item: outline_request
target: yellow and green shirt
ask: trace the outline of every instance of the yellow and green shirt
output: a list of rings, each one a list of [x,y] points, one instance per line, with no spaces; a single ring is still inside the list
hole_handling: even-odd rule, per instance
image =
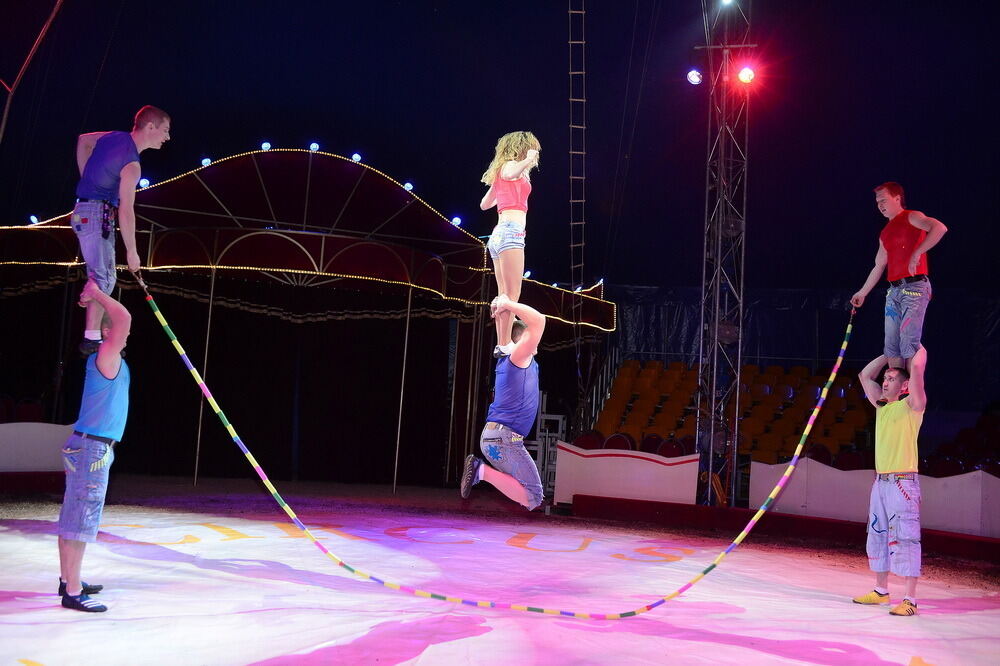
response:
[[[876,409],[876,470],[879,474],[918,472],[918,435],[922,422],[923,412],[916,412],[911,408],[907,399],[895,401]]]

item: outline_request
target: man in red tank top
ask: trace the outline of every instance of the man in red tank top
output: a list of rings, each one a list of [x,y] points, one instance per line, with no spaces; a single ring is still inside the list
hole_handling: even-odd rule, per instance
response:
[[[860,308],[870,292],[880,280],[884,271],[888,270],[889,288],[886,295],[884,355],[888,358],[890,367],[909,367],[909,363],[919,347],[926,308],[932,296],[926,252],[939,242],[948,229],[943,223],[918,211],[905,209],[903,186],[893,182],[885,182],[874,189],[878,209],[889,221],[881,232],[874,266],[862,288],[852,296],[851,304]]]

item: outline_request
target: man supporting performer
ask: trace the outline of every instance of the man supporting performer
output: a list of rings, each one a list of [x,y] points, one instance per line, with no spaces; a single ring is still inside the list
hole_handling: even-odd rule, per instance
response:
[[[65,493],[58,524],[58,544],[60,563],[59,593],[63,607],[86,612],[104,612],[107,607],[89,596],[102,590],[104,586],[87,584],[81,580],[81,567],[86,544],[96,540],[103,510],[109,470],[114,458],[113,446],[122,438],[128,411],[130,371],[121,354],[130,331],[131,317],[127,309],[114,299],[102,292],[94,280],[89,279],[80,297],[80,305],[85,307],[96,300],[105,314],[104,340],[95,354],[87,357],[86,374],[79,416],[73,433],[66,442],[62,451],[66,478]]]
[[[105,294],[110,294],[116,282],[115,225],[119,223],[126,252],[126,262],[130,271],[138,271],[140,262],[136,245],[134,203],[136,187],[140,177],[139,153],[148,148],[159,149],[170,137],[170,117],[163,111],[147,104],[136,114],[132,131],[97,132],[80,135],[77,143],[76,156],[81,178],[76,190],[77,202],[71,216],[71,224],[79,239],[81,252],[89,273]],[[85,355],[95,353],[101,340],[100,327],[103,311],[97,299],[92,299],[87,308],[85,332],[79,350]]]
[[[461,497],[467,498],[473,485],[484,479],[511,499],[532,511],[542,503],[544,495],[537,467],[523,444],[524,436],[532,429],[539,407],[538,363],[533,359],[545,327],[545,316],[529,306],[512,301],[502,294],[493,301],[493,316],[497,317],[506,312],[518,317],[512,328],[512,346],[509,356],[503,356],[496,362],[495,399],[488,409],[487,421],[481,435],[480,449],[490,464],[486,465],[474,455],[469,455],[465,460],[461,486]]]
[[[878,209],[889,221],[881,232],[874,266],[862,288],[852,296],[851,303],[856,307],[861,307],[866,297],[879,281],[887,267],[890,286],[885,300],[885,332],[884,353],[891,367],[907,367],[920,345],[925,312],[932,295],[926,252],[939,242],[948,228],[937,219],[929,217],[918,211],[905,209],[904,190],[897,182],[886,182],[874,189]]]
[[[924,377],[927,358],[926,349],[921,345],[910,360],[910,368],[887,368],[880,386],[877,380],[878,374],[887,363],[886,355],[880,356],[867,365],[859,375],[866,396],[876,408],[876,477],[871,491],[868,524],[867,552],[870,566],[876,577],[875,589],[852,600],[860,604],[888,604],[890,600],[888,589],[888,572],[905,578],[904,599],[889,612],[894,615],[914,615],[917,611],[915,592],[921,566],[920,517],[921,493],[918,478],[918,436],[926,404]]]

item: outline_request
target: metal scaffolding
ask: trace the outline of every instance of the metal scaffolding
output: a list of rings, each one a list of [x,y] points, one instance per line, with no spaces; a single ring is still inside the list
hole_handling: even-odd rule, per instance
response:
[[[750,44],[750,0],[735,0],[727,4],[714,0],[702,0],[706,42],[700,49],[706,56],[710,98],[708,120],[703,261],[696,448],[706,457],[706,500],[708,504],[736,501],[737,455],[739,432],[738,412],[742,358],[745,234],[747,186],[749,87],[737,78],[743,55],[757,45]]]
[[[569,289],[576,293],[584,284],[586,149],[586,68],[585,49],[586,45],[585,24],[586,13],[585,0],[568,0],[569,102],[569,183],[570,273]],[[584,377],[582,356],[583,350],[582,333],[577,325],[574,332],[577,378],[577,406],[572,425],[573,435],[578,434],[584,426],[584,415],[587,409],[587,382]],[[573,322],[581,321],[583,298],[577,294],[571,300]]]

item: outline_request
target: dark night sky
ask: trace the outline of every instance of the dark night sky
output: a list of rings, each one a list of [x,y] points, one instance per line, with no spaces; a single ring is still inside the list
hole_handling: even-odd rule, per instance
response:
[[[143,2],[67,0],[16,96],[6,136],[0,147],[0,224],[21,224],[33,213],[45,217],[69,210],[75,183],[74,136],[81,131],[126,129],[136,108],[150,102],[172,113],[174,139],[161,151],[143,153],[143,175],[157,181],[196,167],[203,155],[217,158],[257,147],[265,138],[278,147],[304,147],[314,140],[331,153],[361,152],[366,163],[416,185],[416,192],[447,216],[460,214],[473,233],[488,234],[494,214],[478,212],[479,178],[500,133],[531,128],[543,142],[542,171],[537,174],[529,219],[527,264],[541,280],[567,280],[567,23],[566,2],[486,3],[465,0],[333,2]],[[853,293],[869,271],[882,221],[874,207],[871,187],[890,178],[907,186],[909,205],[941,219],[952,231],[931,255],[936,287],[985,289],[988,226],[998,209],[992,114],[985,98],[997,74],[982,2],[828,2],[798,0],[753,3],[754,39],[761,44],[750,137],[747,285],[751,287],[841,287]],[[703,40],[699,2],[588,2],[588,74],[589,78],[588,275],[619,283],[698,285],[704,193],[706,90],[683,81],[695,46]],[[42,0],[12,0],[0,14],[0,76],[11,81],[52,5]],[[642,91],[622,210],[609,253],[610,194],[616,169],[623,108],[631,115],[641,77]],[[631,60],[631,90],[625,105],[626,74]]]

